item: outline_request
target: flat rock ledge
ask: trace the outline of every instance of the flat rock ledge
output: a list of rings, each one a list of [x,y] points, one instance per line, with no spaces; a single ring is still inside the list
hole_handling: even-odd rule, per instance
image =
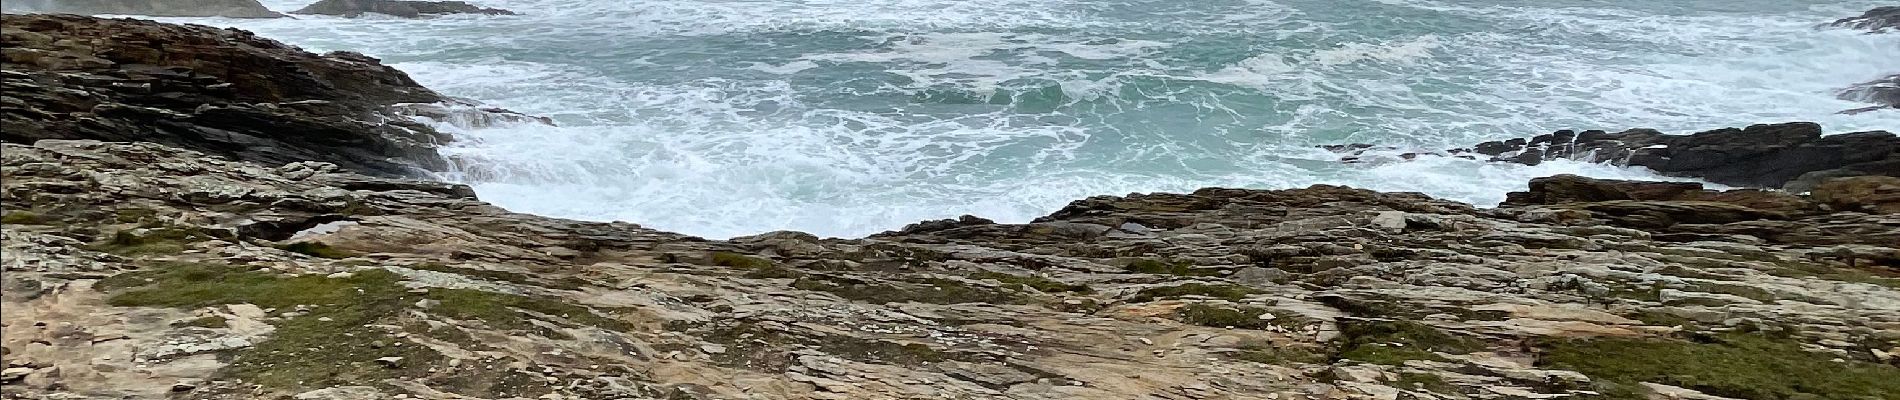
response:
[[[1889,177],[1832,178],[1806,196],[1769,191],[1712,191],[1693,184],[1611,181],[1565,176],[1540,179],[1502,208],[1483,209],[1421,195],[1324,186],[1288,190],[1204,189],[1186,194],[1138,194],[1086,198],[1028,224],[1004,224],[973,217],[924,223],[865,239],[828,239],[787,231],[716,242],[622,223],[583,222],[512,213],[480,201],[465,186],[363,175],[321,161],[273,165],[228,160],[163,144],[46,140],[0,147],[5,268],[0,299],[1,394],[11,399],[191,398],[196,399],[596,399],[623,398],[723,399],[1060,399],[1073,398],[1308,399],[1889,398],[1900,386],[1900,183]]]

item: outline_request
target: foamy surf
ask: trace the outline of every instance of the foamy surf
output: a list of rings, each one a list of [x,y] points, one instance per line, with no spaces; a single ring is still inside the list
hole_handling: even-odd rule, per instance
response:
[[[1832,90],[1887,74],[1900,49],[1893,37],[1814,29],[1814,24],[1876,6],[1869,0],[1818,5],[1764,4],[1739,13],[1731,2],[1605,2],[1588,7],[1486,4],[1470,1],[1387,0],[1374,2],[1234,1],[1175,3],[993,0],[914,0],[769,2],[522,0],[475,2],[520,11],[522,17],[464,16],[423,20],[377,20],[307,17],[294,20],[182,20],[243,28],[317,51],[352,50],[378,56],[440,92],[556,119],[560,127],[529,124],[451,130],[461,139],[443,149],[459,166],[444,177],[471,184],[484,199],[517,211],[591,220],[620,220],[714,238],[786,229],[851,238],[922,220],[973,214],[1007,222],[1024,222],[1084,196],[1160,191],[1181,192],[1207,186],[1287,188],[1322,183],[1416,192],[1483,205],[1495,204],[1531,177],[1568,173],[1611,178],[1660,179],[1649,171],[1558,161],[1531,167],[1432,156],[1406,163],[1343,164],[1314,145],[1353,142],[1436,150],[1563,129],[1655,128],[1675,132],[1790,120],[1819,121],[1831,132],[1900,128],[1900,113],[1834,114],[1861,104],[1833,98]],[[271,0],[276,10],[296,9],[301,1]]]

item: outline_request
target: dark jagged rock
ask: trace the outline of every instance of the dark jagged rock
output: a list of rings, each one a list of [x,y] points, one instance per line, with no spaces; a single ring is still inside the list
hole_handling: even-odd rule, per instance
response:
[[[162,17],[219,17],[242,18],[279,18],[285,16],[270,10],[256,0],[9,0],[1,3],[0,8],[9,13],[26,12],[84,14],[89,15],[136,15]]]
[[[1536,165],[1550,159],[1566,159],[1644,167],[1669,176],[1698,178],[1723,185],[1804,191],[1823,180],[1832,177],[1869,175],[1900,176],[1900,138],[1887,131],[1856,132],[1823,136],[1820,125],[1806,122],[1753,125],[1742,129],[1726,128],[1685,135],[1667,135],[1651,129],[1637,129],[1614,133],[1597,130],[1578,132],[1567,130],[1534,137],[1482,143],[1471,148],[1449,150],[1449,154],[1457,156],[1478,154],[1490,157],[1491,161]]]
[[[1877,106],[1846,111],[1842,113],[1855,113],[1885,109],[1900,109],[1900,74],[1894,74],[1886,77],[1848,87],[1838,92],[1837,97],[1844,100],[1864,102],[1878,104]]]
[[[385,176],[412,176],[447,166],[434,147],[452,138],[414,121],[405,110],[416,104],[455,102],[418,84],[405,74],[362,54],[340,52],[318,55],[240,30],[126,19],[104,19],[71,15],[6,15],[4,21],[5,60],[9,66],[3,76],[5,108],[0,120],[6,142],[27,143],[44,139],[85,139],[158,142],[238,159],[277,164],[316,160],[334,163],[354,171]]]
[[[394,0],[323,0],[292,12],[294,14],[332,15],[351,17],[357,17],[367,13],[383,14],[406,18],[413,18],[457,14],[514,15],[515,13],[507,10],[481,7],[463,1],[416,1]]]
[[[1827,25],[1834,27],[1865,30],[1876,32],[1884,32],[1894,29],[1900,29],[1900,6],[1884,6],[1872,9],[1859,16],[1839,19]]]
[[[1877,105],[1843,111],[1842,114],[1856,114],[1866,112],[1889,110],[1900,110],[1900,74],[1893,74],[1886,77],[1850,86],[1839,91],[1837,97],[1844,100],[1872,103]],[[1869,10],[1860,16],[1840,19],[1828,25],[1834,27],[1866,30],[1872,33],[1886,33],[1900,28],[1900,6],[1886,6]]]

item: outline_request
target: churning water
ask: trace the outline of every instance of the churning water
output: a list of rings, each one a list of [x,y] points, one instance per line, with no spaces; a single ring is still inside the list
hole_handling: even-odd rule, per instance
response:
[[[1565,172],[1608,177],[1654,177],[1645,171],[1561,162],[1529,167],[1440,158],[1377,165],[1345,164],[1313,145],[1352,141],[1431,150],[1565,129],[1655,128],[1673,132],[1796,120],[1821,122],[1831,132],[1900,128],[1900,111],[1837,116],[1839,110],[1865,106],[1833,98],[1834,89],[1888,74],[1900,59],[1900,36],[1814,29],[1816,24],[1877,7],[1876,1],[1703,0],[750,0],[488,0],[475,3],[520,11],[522,16],[458,16],[421,20],[300,16],[293,20],[167,19],[246,29],[314,51],[353,50],[382,58],[439,92],[557,119],[559,127],[529,125],[455,130],[460,139],[445,149],[463,168],[443,178],[470,183],[484,199],[517,211],[581,219],[626,221],[715,238],[785,229],[854,237],[921,220],[970,214],[1019,223],[1090,195],[1189,190],[1209,186],[1285,188],[1324,183],[1412,191],[1481,204],[1494,203],[1532,177]],[[306,1],[267,0],[275,10],[294,10]]]

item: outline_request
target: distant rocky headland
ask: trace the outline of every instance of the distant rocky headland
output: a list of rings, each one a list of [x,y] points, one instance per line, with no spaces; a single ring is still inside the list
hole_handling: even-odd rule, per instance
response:
[[[1485,208],[1425,196],[1322,185],[1288,190],[1219,189],[1086,198],[1029,223],[999,223],[974,216],[919,223],[867,238],[837,239],[790,231],[713,241],[620,222],[586,222],[515,213],[481,201],[468,186],[427,180],[448,164],[433,146],[455,139],[413,119],[419,116],[478,124],[546,121],[437,94],[372,57],[351,53],[314,54],[240,30],[80,15],[7,15],[0,22],[6,65],[0,103],[0,252],[0,359],[0,396],[10,399],[979,399],[1895,399],[1900,382],[1900,137],[1881,131],[1830,134],[1813,123],[1774,123],[1674,136],[1651,130],[1561,132],[1442,153],[1520,164],[1562,158],[1619,163],[1740,188],[1714,191],[1698,183],[1619,181],[1564,175],[1535,179],[1499,207]],[[1337,148],[1365,158],[1369,145]]]
[[[268,9],[256,0],[9,0],[0,8],[8,12],[63,13],[89,15],[134,15],[166,17],[284,18],[289,16]],[[294,14],[358,17],[370,13],[406,18],[418,18],[457,14],[512,15],[513,11],[480,7],[460,1],[372,0],[321,0],[291,13]]]

